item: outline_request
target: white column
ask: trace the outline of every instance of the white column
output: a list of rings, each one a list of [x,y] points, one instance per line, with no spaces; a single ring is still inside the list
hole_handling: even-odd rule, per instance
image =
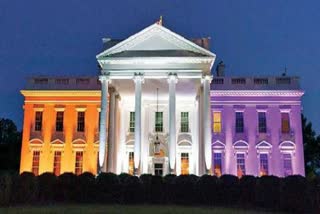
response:
[[[107,112],[108,92],[108,84],[110,80],[108,76],[104,75],[98,76],[101,83],[101,104],[100,119],[100,123],[99,142],[99,168],[100,166],[99,172],[102,172],[104,164],[105,164],[106,142],[106,124]]]
[[[134,174],[137,175],[139,170],[141,154],[141,98],[142,90],[143,76],[140,74],[138,74],[134,76],[135,88],[135,133],[134,152]]]
[[[176,147],[176,87],[177,79],[176,75],[171,74],[168,78],[169,88],[169,165],[170,173],[174,173],[175,167]]]
[[[114,152],[115,147],[115,126],[117,121],[115,119],[115,104],[116,94],[114,89],[112,87],[110,91],[109,89],[110,96],[109,107],[110,105],[109,112],[109,124],[108,131],[107,158],[107,172],[110,172],[115,173],[115,165],[114,167],[115,161],[114,162],[116,153]]]
[[[202,119],[203,125],[203,135],[204,149],[204,153],[206,168],[207,173],[210,171],[211,167],[211,160],[212,156],[211,145],[212,138],[211,140],[211,116],[210,95],[210,85],[212,78],[213,77],[209,75],[205,75],[202,79],[203,89],[203,121]]]

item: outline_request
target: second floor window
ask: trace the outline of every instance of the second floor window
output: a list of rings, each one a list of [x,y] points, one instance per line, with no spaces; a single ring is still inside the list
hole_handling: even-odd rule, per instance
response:
[[[42,111],[39,111],[35,112],[35,131],[41,131],[42,129],[42,116],[43,112]]]
[[[258,117],[259,133],[266,133],[267,131],[266,117],[266,113],[264,112],[258,112]]]
[[[155,132],[163,132],[163,112],[155,112]]]
[[[244,131],[244,123],[243,112],[236,112],[236,125],[235,123],[236,127],[236,133],[243,133]]]
[[[181,112],[181,132],[189,132],[189,116],[188,112]]]
[[[77,123],[77,131],[80,132],[84,132],[85,124],[85,112],[78,112]]]
[[[289,114],[288,112],[284,112],[282,113],[281,114],[281,132],[284,133],[289,133],[290,131],[290,125]]]
[[[56,131],[59,132],[63,131],[63,126],[64,112],[62,111],[58,112],[56,112]]]
[[[221,112],[213,112],[213,132],[216,133],[221,133]]]
[[[130,117],[129,128],[129,132],[134,132],[135,130],[135,112],[130,112]]]

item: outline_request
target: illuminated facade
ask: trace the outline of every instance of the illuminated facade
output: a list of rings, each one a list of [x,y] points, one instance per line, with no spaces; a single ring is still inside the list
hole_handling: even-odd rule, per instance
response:
[[[105,50],[96,56],[102,72],[98,77],[58,78],[36,77],[29,80],[27,86],[21,92],[25,98],[23,136],[20,172],[29,171],[39,174],[46,172],[53,172],[58,175],[64,172],[72,172],[79,174],[87,171],[95,174],[101,171],[119,173],[124,172],[137,175],[145,173],[164,175],[169,173],[180,174],[232,174],[240,176],[246,174],[257,175],[271,175],[283,176],[291,174],[304,174],[304,166],[302,134],[300,117],[302,92],[297,77],[260,77],[240,78],[225,77],[221,72],[212,77],[211,70],[216,56],[208,50],[208,39],[188,40],[167,29],[157,22],[123,41],[104,39]]]

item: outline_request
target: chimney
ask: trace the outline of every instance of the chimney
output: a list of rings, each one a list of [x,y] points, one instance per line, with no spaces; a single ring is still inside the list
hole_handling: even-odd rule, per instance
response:
[[[216,76],[220,77],[224,77],[225,73],[224,75],[225,71],[225,63],[224,65],[223,61],[220,61],[217,66],[216,69]]]

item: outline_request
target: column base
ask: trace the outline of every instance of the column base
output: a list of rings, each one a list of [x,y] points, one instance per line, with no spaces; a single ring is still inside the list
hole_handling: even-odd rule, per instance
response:
[[[176,174],[174,169],[170,169],[169,172],[171,174]]]
[[[134,171],[133,175],[134,173],[134,176],[139,176],[139,168],[135,168]]]
[[[208,175],[212,175],[212,173],[211,169],[206,169],[206,174]]]

